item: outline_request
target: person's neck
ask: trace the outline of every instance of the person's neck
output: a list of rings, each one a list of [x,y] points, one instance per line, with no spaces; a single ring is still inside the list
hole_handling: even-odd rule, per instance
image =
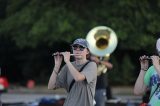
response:
[[[85,63],[89,60],[85,59],[77,59],[76,62],[77,65],[80,65]]]

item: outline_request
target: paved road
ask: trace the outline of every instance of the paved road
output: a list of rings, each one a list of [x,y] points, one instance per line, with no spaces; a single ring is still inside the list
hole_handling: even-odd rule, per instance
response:
[[[5,93],[1,94],[1,99],[2,103],[15,103],[20,102],[27,103],[40,100],[42,98],[53,98],[58,99],[64,97],[66,97],[66,92],[63,90],[62,89],[54,91],[49,90],[45,87],[37,87],[33,89],[21,88],[17,88],[9,89],[7,93]],[[134,96],[132,92],[133,91],[133,87],[114,87],[113,89],[112,87],[113,95],[116,99],[108,101],[109,102],[115,102],[113,103],[120,102],[127,102],[129,100],[133,101],[131,102],[135,102],[137,103],[141,102],[141,97],[139,96]]]
[[[8,94],[3,94],[1,95],[1,99],[2,103],[27,103],[37,101],[41,99],[42,98],[52,98],[59,99],[63,97],[65,97],[65,95],[60,95],[46,94],[12,94],[14,93],[10,94],[6,93]]]

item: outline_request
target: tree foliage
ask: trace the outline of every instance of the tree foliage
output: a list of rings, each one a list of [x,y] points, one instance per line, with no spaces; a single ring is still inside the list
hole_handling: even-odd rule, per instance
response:
[[[38,73],[40,69],[47,70],[52,69],[46,67],[44,63],[45,62],[51,67],[49,63],[50,61],[44,60],[46,61],[41,60],[41,57],[45,59],[46,57],[49,58],[48,54],[55,50],[54,46],[59,46],[63,47],[62,41],[64,41],[68,44],[78,37],[82,37],[85,38],[87,34],[93,27],[102,25],[110,27],[116,32],[118,39],[118,45],[116,50],[111,56],[115,65],[115,73],[111,74],[111,76],[115,77],[119,70],[123,71],[122,76],[125,80],[127,80],[126,84],[133,82],[136,76],[130,75],[128,77],[124,76],[126,74],[138,70],[138,66],[135,59],[142,53],[146,52],[152,54],[154,50],[155,46],[155,42],[157,38],[158,29],[160,29],[159,23],[160,15],[159,17],[160,1],[158,0],[151,1],[149,0],[133,0],[135,1],[127,0],[121,0],[117,1],[113,0],[75,0],[37,0],[0,0],[0,28],[1,52],[1,66],[13,62],[20,62],[21,66],[12,67],[12,65],[6,65],[13,70],[13,68],[21,70],[21,74],[28,76],[34,73]],[[6,59],[4,55],[7,51],[13,52],[11,53],[7,53],[13,60]],[[55,42],[58,42],[59,40],[62,44],[56,45]],[[43,71],[40,71],[40,76],[44,77],[43,76]],[[48,75],[50,71],[45,73]],[[122,65],[118,63],[121,61]],[[12,53],[15,55],[16,57],[13,56]],[[47,50],[51,50],[47,52]],[[129,80],[127,79],[132,78]]]

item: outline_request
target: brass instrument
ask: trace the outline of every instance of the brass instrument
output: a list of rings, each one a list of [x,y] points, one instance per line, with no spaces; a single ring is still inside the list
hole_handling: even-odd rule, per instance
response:
[[[115,49],[117,47],[118,41],[116,34],[112,29],[106,26],[98,26],[96,27],[95,27],[89,31],[86,37],[87,42],[88,40],[89,45],[89,49],[92,54],[99,57],[103,59],[107,57],[108,59],[110,55]],[[104,68],[100,70],[102,71],[101,72],[97,72],[97,74],[104,72],[108,71],[107,70],[106,67],[102,66],[104,67],[101,66],[97,68]]]
[[[99,56],[105,56],[107,54],[111,54],[115,49],[118,43],[117,37],[115,32],[110,28],[105,26],[99,26],[97,27],[96,27],[89,31],[89,32],[86,37],[87,42],[88,40],[89,46],[89,50],[90,50],[92,54]]]

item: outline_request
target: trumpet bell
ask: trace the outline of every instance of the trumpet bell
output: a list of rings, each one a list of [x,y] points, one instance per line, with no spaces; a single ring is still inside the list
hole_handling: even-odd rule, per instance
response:
[[[92,54],[99,56],[105,56],[107,54],[111,54],[115,49],[118,43],[117,37],[115,32],[110,28],[105,26],[98,26],[89,31],[86,37],[87,42],[88,40],[89,45],[89,49]]]

